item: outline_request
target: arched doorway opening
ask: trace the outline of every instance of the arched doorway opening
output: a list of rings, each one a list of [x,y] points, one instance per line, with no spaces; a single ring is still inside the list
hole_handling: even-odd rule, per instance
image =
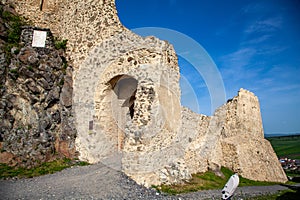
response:
[[[134,105],[135,107],[136,94],[138,85],[138,81],[134,78],[128,75],[118,75],[107,81],[111,92],[111,103],[110,107],[112,112],[112,116],[117,126],[117,147],[119,152],[123,150],[125,135],[125,128],[129,121],[133,119],[135,114]]]
[[[136,98],[135,96],[136,94],[138,82],[136,79],[130,76],[126,75],[120,75],[116,76],[109,81],[109,85],[110,84],[112,89],[116,95],[117,97],[117,99],[122,100],[122,107],[128,107],[129,109],[130,118],[132,119],[134,115],[134,102]]]

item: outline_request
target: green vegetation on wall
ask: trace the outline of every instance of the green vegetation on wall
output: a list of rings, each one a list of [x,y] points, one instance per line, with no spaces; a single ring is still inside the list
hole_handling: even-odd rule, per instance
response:
[[[56,50],[57,49],[61,49],[66,50],[67,46],[67,44],[68,40],[64,39],[65,40],[58,40],[58,38],[55,38],[55,42],[54,42]]]
[[[5,12],[1,6],[0,9],[1,17],[7,25],[8,26],[7,39],[7,43],[5,47],[5,51],[9,62],[11,55],[11,49],[14,47],[16,47],[16,51],[12,53],[17,53],[19,48],[19,44],[21,32],[21,27],[26,24],[24,19],[19,16],[14,15],[6,10]]]

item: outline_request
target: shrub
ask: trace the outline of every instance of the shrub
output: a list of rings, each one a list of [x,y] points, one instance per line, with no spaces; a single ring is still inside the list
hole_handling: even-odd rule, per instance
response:
[[[55,48],[57,49],[61,49],[66,50],[67,46],[67,41],[69,40],[63,39],[65,40],[59,41],[56,37],[55,42]]]

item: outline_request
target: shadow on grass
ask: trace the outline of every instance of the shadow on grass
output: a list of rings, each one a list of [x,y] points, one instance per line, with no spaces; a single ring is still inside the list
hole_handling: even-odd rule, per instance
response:
[[[297,192],[293,191],[287,192],[283,194],[276,198],[276,200],[299,200],[300,198],[300,191],[298,190]]]

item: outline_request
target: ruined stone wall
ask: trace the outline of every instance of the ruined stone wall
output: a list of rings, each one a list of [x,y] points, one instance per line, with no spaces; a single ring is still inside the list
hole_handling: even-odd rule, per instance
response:
[[[92,47],[115,34],[122,32],[125,28],[121,25],[116,12],[114,0],[88,0],[84,1],[80,0],[74,0],[70,1],[66,0],[43,0],[44,4],[42,6],[40,0],[9,0],[14,6],[17,12],[39,27],[50,28],[56,37],[63,39],[68,39],[68,45],[67,54],[69,61],[72,61],[76,72],[79,67],[79,63],[83,62]]]
[[[114,36],[95,47],[90,53],[88,58],[82,65],[75,80],[74,90],[75,94],[74,99],[74,108],[77,115],[78,135],[76,142],[78,149],[81,153],[80,158],[93,162],[103,161],[103,158],[109,159],[118,153],[122,153],[122,170],[132,177],[138,182],[144,184],[149,182],[150,176],[155,183],[159,183],[158,177],[155,173],[162,166],[166,165],[177,155],[163,154],[164,149],[169,148],[173,139],[167,140],[177,133],[180,126],[180,102],[179,98],[180,93],[178,81],[179,81],[179,69],[176,63],[177,59],[171,46],[167,43],[159,40],[153,37],[143,38],[136,35],[128,31],[123,32]],[[134,113],[131,120],[128,115],[129,109],[122,106],[125,102],[117,98],[110,83],[115,78],[119,76],[128,76],[137,80],[137,89],[134,102]],[[164,106],[172,103],[172,110]],[[93,124],[93,129],[89,130],[89,123]],[[123,137],[125,140],[118,140]],[[110,46],[113,42],[114,46]],[[168,81],[164,80],[168,77]]]
[[[263,139],[264,137],[259,101],[257,97],[253,93],[243,89],[242,88],[239,92],[238,96],[232,99],[228,100],[226,111],[226,124],[222,133],[222,137],[225,138],[239,135],[240,136],[248,136]]]
[[[38,1],[13,1],[18,12],[32,21],[37,25],[44,27],[49,27],[54,30],[55,35],[68,39],[68,46],[67,53],[75,68],[74,85],[74,96],[73,107],[76,117],[76,128],[78,132],[76,140],[77,149],[80,153],[80,158],[92,162],[103,160],[119,150],[130,153],[122,157],[122,169],[140,183],[150,183],[149,177],[144,174],[148,173],[155,177],[154,182],[160,184],[157,173],[162,166],[172,163],[178,156],[175,152],[181,148],[172,147],[169,151],[170,142],[174,141],[181,124],[180,110],[179,70],[175,53],[171,45],[152,37],[144,38],[138,36],[125,29],[120,23],[117,16],[114,1],[77,1],[57,1],[47,8],[39,10]],[[138,81],[138,85],[134,105],[134,114],[131,120],[120,122],[115,117],[122,114],[125,118],[129,109],[116,105],[123,103],[116,97],[108,83],[114,78],[123,75],[130,76]],[[147,168],[146,172],[142,172],[142,168]],[[140,166],[142,159],[145,164]],[[162,154],[163,149],[168,152]],[[166,153],[173,151],[173,155]],[[157,162],[158,158],[162,162]]]
[[[264,139],[263,134],[262,121],[260,111],[258,98],[253,93],[243,89],[239,90],[238,95],[216,110],[214,114],[210,117],[194,113],[187,108],[183,108],[181,113],[182,119],[182,124],[179,133],[176,137],[178,138],[178,148],[185,152],[182,154],[177,154],[177,163],[171,162],[160,171],[160,181],[165,184],[170,184],[173,182],[179,182],[190,174],[211,170],[221,176],[220,167],[224,166],[238,173],[244,177],[254,180],[278,182],[285,182],[287,179],[274,151],[268,141]]]
[[[200,152],[205,142],[208,130],[211,117],[197,114],[193,112],[187,108],[182,108],[182,124],[180,132],[177,139],[181,142],[182,146],[185,150],[184,159],[186,166],[188,166],[189,173],[194,174],[200,172],[206,172],[208,163],[206,158],[201,156]]]
[[[228,167],[251,179],[284,182],[286,178],[270,145],[263,137],[263,131],[258,99],[254,94],[244,90],[240,90],[239,94],[226,104],[216,110],[212,117],[196,114],[187,109],[180,106],[179,70],[176,54],[172,46],[166,42],[153,37],[142,38],[123,27],[119,21],[113,0],[76,0],[72,1],[60,0],[43,0],[44,4],[40,6],[40,1],[32,0],[12,0],[18,12],[32,21],[38,26],[51,28],[56,36],[68,40],[67,53],[69,60],[73,63],[75,70],[73,77],[73,95],[72,108],[75,115],[77,133],[76,138],[76,149],[79,153],[79,158],[93,163],[101,162],[124,172],[140,184],[148,186],[154,185],[178,183],[190,178],[192,173],[203,172],[210,170],[218,173],[222,165]],[[131,85],[132,90],[120,90],[127,81],[131,81],[136,84]],[[273,167],[268,167],[268,163]]]
[[[226,116],[221,134],[221,147],[223,156],[222,161],[222,165],[234,170],[244,177],[255,180],[264,181],[283,182],[287,180],[284,172],[270,143],[264,137],[259,101],[257,97],[253,93],[241,88],[237,96],[228,101],[224,108]]]
[[[288,181],[274,151],[268,141],[264,139],[263,134],[262,121],[260,111],[258,98],[253,93],[241,88],[237,96],[230,100],[224,105],[217,109],[211,117],[196,114],[184,108],[182,114],[181,141],[184,141],[184,138],[188,139],[190,143],[182,143],[182,146],[185,147],[185,155],[183,159],[187,167],[188,173],[204,172],[208,170],[213,170],[216,174],[220,174],[220,167],[224,166],[238,173],[244,177],[254,180],[264,181],[283,182]]]
[[[0,19],[0,26],[4,28],[3,34],[0,40],[1,64],[1,68],[3,72],[0,77],[2,81],[1,86],[0,111],[0,145],[1,149],[0,158],[0,162],[12,165],[17,165],[25,167],[31,167],[56,158],[62,155],[67,157],[71,157],[75,156],[75,139],[76,131],[74,127],[72,115],[72,68],[64,63],[65,55],[63,50],[58,50],[54,48],[53,38],[50,30],[27,26],[22,27],[21,39],[20,43],[16,44],[7,53],[8,42],[9,22],[4,21],[8,19]],[[47,35],[45,48],[37,48],[31,46],[34,30],[44,31]],[[15,14],[9,7],[1,5],[1,11],[10,12],[10,16]]]
[[[30,21],[33,24],[41,28],[50,28],[53,33],[54,31],[55,35],[59,35],[60,31],[60,21],[62,17],[60,12],[63,8],[64,3],[68,1],[60,0],[45,0],[43,1],[43,5],[41,0],[22,0],[18,1],[14,0],[2,0],[2,3],[7,5],[9,4],[13,6],[18,14],[24,17]]]

